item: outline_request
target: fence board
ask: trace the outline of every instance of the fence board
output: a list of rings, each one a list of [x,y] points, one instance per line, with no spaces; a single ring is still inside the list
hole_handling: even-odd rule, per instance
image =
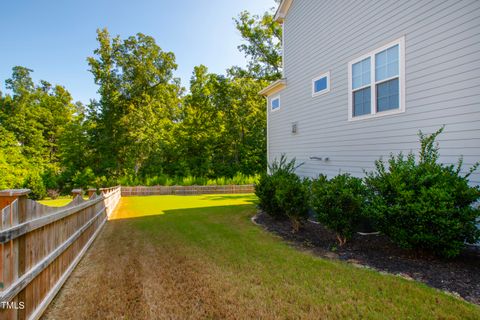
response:
[[[107,219],[107,212],[112,212],[121,196],[121,191],[119,187],[104,189],[100,195],[92,195],[88,201],[79,196],[75,197],[68,205],[58,208],[46,206],[26,198],[26,193],[22,193],[11,205],[13,189],[8,192],[0,191],[0,203],[9,205],[0,210],[0,273],[4,286],[0,290],[0,302],[24,302],[25,308],[14,309],[6,308],[0,309],[0,319],[38,319],[61,287],[92,242]]]

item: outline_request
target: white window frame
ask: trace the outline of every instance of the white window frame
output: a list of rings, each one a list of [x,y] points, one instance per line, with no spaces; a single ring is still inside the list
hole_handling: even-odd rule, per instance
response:
[[[355,121],[374,118],[396,114],[403,113],[405,112],[405,38],[404,36],[396,40],[374,50],[353,60],[348,63],[348,121]],[[399,73],[398,77],[399,81],[399,108],[385,111],[377,112],[376,87],[377,83],[382,83],[397,78],[397,76],[381,80],[381,81],[376,82],[375,63],[375,55],[380,52],[396,45],[399,45]],[[352,77],[352,68],[354,64],[370,57],[371,58],[370,73],[371,106],[371,113],[369,114],[358,116],[353,116],[353,98]],[[359,91],[360,88],[354,89]]]
[[[275,112],[281,109],[281,102],[280,95],[275,95],[271,97],[269,103],[271,112]],[[272,102],[277,99],[278,99],[279,103],[279,107],[275,109],[273,109],[273,104]]]
[[[313,79],[312,80],[312,97],[314,97],[328,93],[330,90],[330,71],[327,72],[322,74]],[[316,92],[315,91],[315,83],[316,81],[321,79],[323,78],[326,77],[327,79],[327,85],[326,89]]]

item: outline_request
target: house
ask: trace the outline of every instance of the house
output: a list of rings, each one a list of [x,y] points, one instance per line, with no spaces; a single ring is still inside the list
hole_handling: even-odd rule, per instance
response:
[[[356,176],[364,176],[364,171],[373,169],[375,160],[402,152],[419,151],[418,130],[431,134],[445,124],[445,131],[439,138],[441,161],[445,163],[457,163],[459,156],[464,155],[464,171],[480,159],[480,0],[414,1],[392,0],[366,1],[282,0],[274,19],[283,24],[283,79],[276,81],[260,92],[267,97],[268,113],[267,148],[269,163],[282,154],[304,163],[296,172],[302,176],[314,177],[321,173],[333,176],[341,172],[348,172]],[[470,177],[473,184],[480,184],[480,175],[478,171]]]

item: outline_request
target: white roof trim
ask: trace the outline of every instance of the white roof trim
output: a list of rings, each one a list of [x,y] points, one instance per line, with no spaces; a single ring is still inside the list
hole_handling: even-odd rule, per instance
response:
[[[267,96],[267,97],[273,94],[277,93],[282,90],[286,87],[286,79],[279,79],[274,82],[259,92],[260,95]]]
[[[293,1],[294,0],[282,0],[277,10],[275,15],[274,20],[280,23],[283,23],[284,20]]]

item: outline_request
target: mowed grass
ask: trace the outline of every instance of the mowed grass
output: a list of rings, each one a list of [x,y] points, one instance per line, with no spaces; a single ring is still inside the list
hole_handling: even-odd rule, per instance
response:
[[[480,308],[422,284],[344,263],[319,258],[291,247],[280,239],[252,223],[250,218],[256,213],[254,195],[204,195],[200,196],[159,196],[122,198],[119,206],[104,230],[47,313],[46,318],[70,317],[82,319],[102,318],[231,319],[480,319]]]
[[[73,199],[71,196],[63,196],[55,199],[50,199],[48,198],[43,200],[37,201],[40,203],[48,206],[55,207],[61,207],[66,205],[70,203]],[[89,199],[85,197],[84,197],[84,199]]]

